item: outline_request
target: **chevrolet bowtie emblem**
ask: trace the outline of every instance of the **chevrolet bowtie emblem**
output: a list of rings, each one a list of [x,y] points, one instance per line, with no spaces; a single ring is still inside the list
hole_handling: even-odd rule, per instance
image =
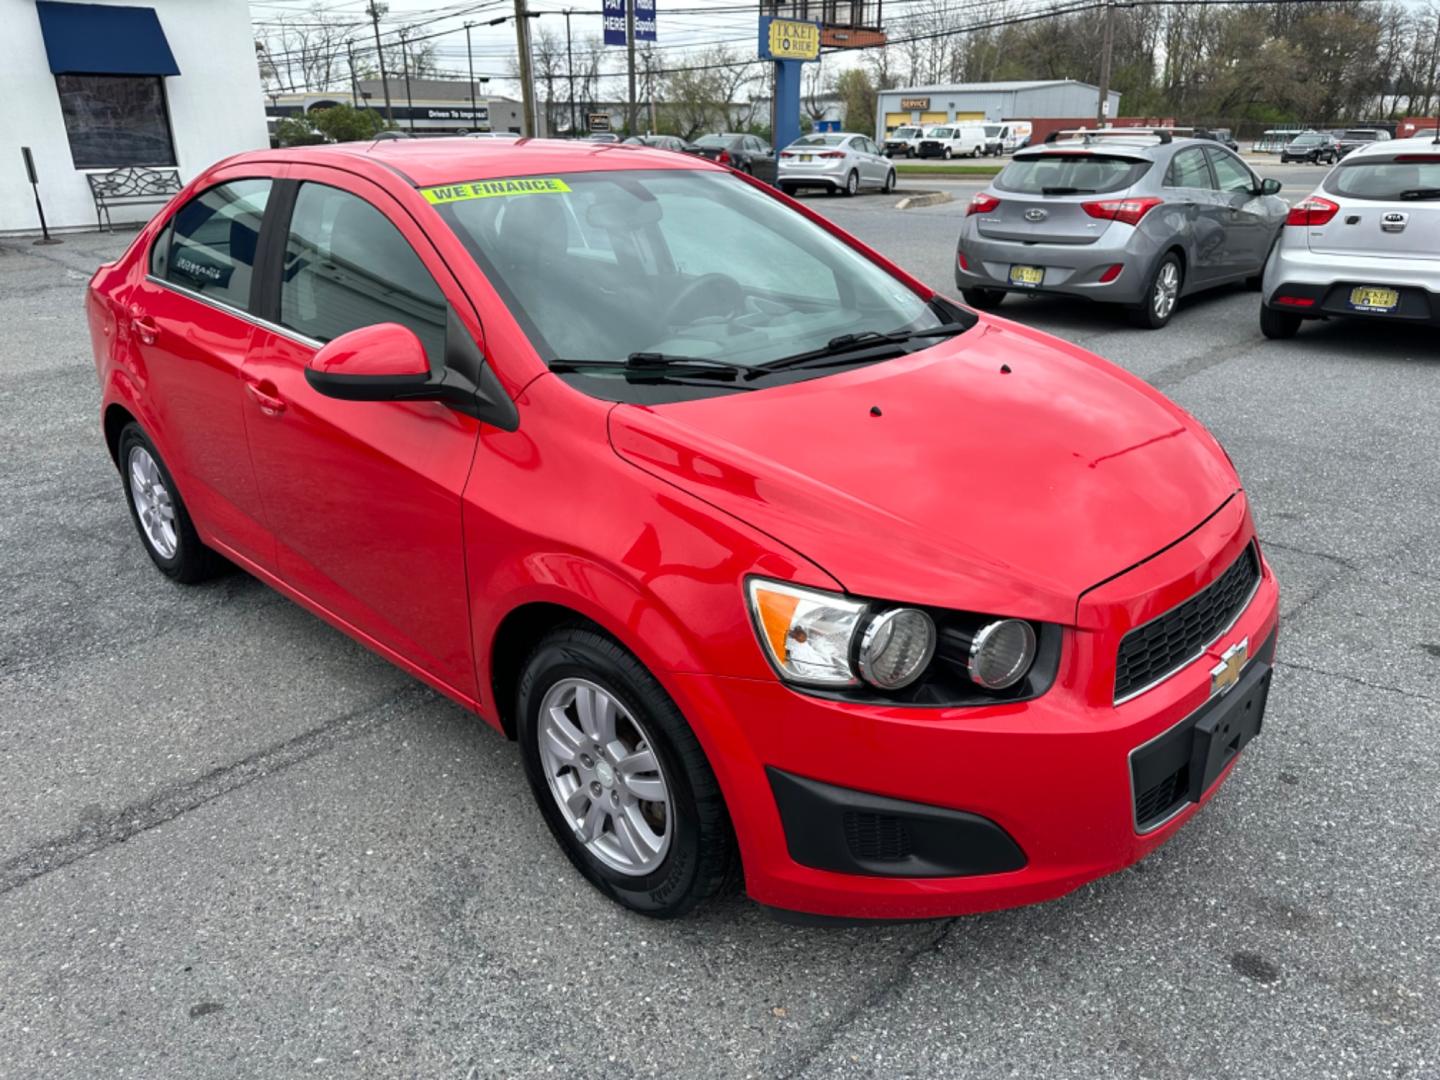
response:
[[[1211,670],[1211,696],[1226,693],[1237,684],[1248,659],[1248,637],[1232,646],[1222,654],[1220,663]]]

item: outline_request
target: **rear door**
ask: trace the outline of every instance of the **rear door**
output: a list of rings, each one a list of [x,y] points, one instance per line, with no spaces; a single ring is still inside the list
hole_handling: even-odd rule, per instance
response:
[[[352,402],[323,397],[308,385],[305,366],[323,344],[355,328],[397,322],[417,333],[435,370],[445,364],[447,327],[480,337],[467,300],[413,219],[384,190],[349,174],[317,166],[293,165],[286,170],[285,205],[275,218],[274,257],[266,261],[266,327],[257,332],[253,354],[244,366],[251,454],[276,544],[279,575],[296,590],[451,690],[471,700],[475,693],[461,520],[461,495],[472,465],[480,424],[437,402]]]
[[[1323,182],[1321,196],[1339,204],[1341,208],[1326,224],[1307,228],[1310,250],[1320,253],[1385,258],[1440,258],[1440,173],[1440,146],[1435,151],[1346,158]]]
[[[1230,209],[1227,201],[1221,198],[1204,149],[1200,146],[1187,146],[1177,151],[1170,161],[1165,178],[1165,203],[1183,207],[1187,245],[1187,285],[1202,284],[1226,276],[1226,248]]]
[[[1259,181],[1238,156],[1225,149],[1213,147],[1206,149],[1218,189],[1227,206],[1228,219],[1224,261],[1227,273],[1253,275],[1263,267],[1278,222],[1272,222],[1268,199],[1259,194]]]
[[[129,344],[155,413],[155,438],[202,533],[263,568],[273,568],[274,552],[249,455],[240,372],[253,343],[254,268],[261,225],[273,187],[272,179],[228,171],[217,174],[219,182],[181,205],[152,244],[148,272],[127,294]]]

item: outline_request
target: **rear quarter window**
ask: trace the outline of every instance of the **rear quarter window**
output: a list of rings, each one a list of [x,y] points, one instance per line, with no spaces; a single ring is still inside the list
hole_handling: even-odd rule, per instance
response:
[[[993,186],[1002,191],[1040,195],[1066,192],[1083,193],[1106,193],[1128,188],[1144,176],[1151,166],[1151,162],[1098,154],[1073,154],[1053,153],[1013,159],[997,177]]]

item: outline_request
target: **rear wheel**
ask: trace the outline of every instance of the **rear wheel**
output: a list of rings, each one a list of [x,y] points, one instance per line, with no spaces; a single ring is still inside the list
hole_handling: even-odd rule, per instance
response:
[[[201,541],[171,476],[158,452],[139,425],[132,422],[121,431],[117,449],[122,481],[133,521],[149,556],[160,571],[177,583],[191,584],[206,580],[224,569],[226,562]]]
[[[844,194],[848,197],[852,197],[858,193],[859,187],[859,179],[857,171],[852,170],[848,175],[845,183]]]
[[[1160,329],[1168,324],[1177,306],[1183,284],[1184,273],[1179,257],[1173,251],[1164,256],[1153,272],[1143,300],[1139,306],[1131,310],[1131,320],[1137,326],[1147,329]]]
[[[653,918],[681,916],[725,886],[737,872],[735,844],[718,783],[691,729],[670,698],[640,662],[612,639],[588,627],[558,629],[543,639],[527,661],[518,692],[518,735],[525,771],[544,818],[571,862],[597,889],[624,906]]]
[[[999,307],[1006,297],[1005,290],[979,288],[967,288],[962,290],[962,296],[966,304],[974,308],[985,310],[991,310]]]
[[[1299,316],[1289,313],[1277,311],[1267,306],[1262,305],[1260,315],[1260,324],[1263,335],[1271,340],[1283,340],[1292,338],[1299,330],[1302,320]]]
[[[895,189],[897,180],[895,169],[890,169],[887,174],[882,190],[886,194],[892,193]]]

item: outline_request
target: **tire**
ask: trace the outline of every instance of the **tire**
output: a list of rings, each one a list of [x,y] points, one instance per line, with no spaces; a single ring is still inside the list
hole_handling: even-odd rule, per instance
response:
[[[794,198],[798,190],[797,186],[792,184],[780,184],[779,187],[783,194]]]
[[[946,160],[951,160],[953,157],[952,149],[949,147],[944,148],[943,157]]]
[[[1131,309],[1131,321],[1139,328],[1157,330],[1167,326],[1177,307],[1184,283],[1184,269],[1179,257],[1173,252],[1169,252],[1157,264],[1145,289],[1144,298],[1138,306]],[[1162,304],[1158,294],[1163,287],[1168,296],[1168,303]]]
[[[131,422],[121,432],[117,447],[117,460],[131,517],[144,548],[157,568],[170,579],[182,584],[194,584],[211,578],[227,567],[225,560],[201,541],[173,480],[159,453],[138,424]]]
[[[655,918],[679,917],[739,879],[737,849],[719,785],[692,730],[664,690],[636,658],[609,637],[584,625],[559,628],[545,637],[527,659],[518,689],[517,732],[524,768],[543,817],[570,861],[599,891],[630,910]],[[612,741],[588,741],[580,721],[582,698],[591,701],[591,716],[601,700],[597,691],[616,709],[608,726]],[[638,800],[625,781],[625,760],[648,753],[636,783],[662,799]],[[599,837],[582,841],[579,831],[596,806]],[[626,868],[623,835],[636,838],[627,850],[646,853]],[[572,811],[561,810],[561,791],[572,788],[569,797],[580,804]],[[564,745],[576,764],[556,766],[564,756],[548,747]],[[545,736],[563,732],[568,744]],[[560,707],[565,726],[552,717]],[[552,787],[551,769],[557,769],[556,786]],[[590,756],[602,744],[605,752]]]
[[[1277,311],[1262,304],[1260,315],[1260,325],[1262,333],[1269,340],[1284,340],[1293,338],[1298,331],[1302,321],[1301,317],[1290,313]]]
[[[984,310],[992,310],[998,308],[1003,302],[1007,294],[1004,290],[981,288],[964,288],[962,292],[962,297],[967,305],[973,308]]]
[[[853,197],[859,192],[859,180],[858,173],[853,169],[847,177],[843,192],[846,197]]]
[[[887,194],[893,193],[896,187],[897,179],[895,170],[893,168],[888,171],[886,179],[882,188],[882,193]]]

